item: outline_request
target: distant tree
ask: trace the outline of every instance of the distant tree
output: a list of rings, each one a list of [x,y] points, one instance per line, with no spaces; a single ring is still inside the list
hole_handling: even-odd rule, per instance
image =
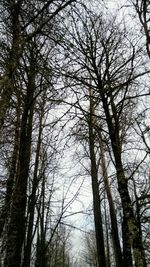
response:
[[[84,244],[84,248],[82,252],[81,251],[82,255],[81,255],[83,262],[87,265],[85,266],[96,267],[100,266],[98,264],[98,258],[96,246],[95,232],[91,230],[92,231],[90,231],[86,234],[85,235],[83,239]]]

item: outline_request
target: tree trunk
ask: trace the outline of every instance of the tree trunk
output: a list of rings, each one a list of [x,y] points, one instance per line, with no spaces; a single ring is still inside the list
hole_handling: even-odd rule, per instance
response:
[[[9,176],[6,185],[6,193],[4,206],[2,208],[0,215],[0,235],[1,237],[4,227],[4,226],[9,215],[10,210],[11,206],[11,201],[13,192],[13,188],[15,181],[16,175],[16,171],[18,159],[19,140],[20,131],[19,126],[20,128],[20,121],[19,123],[20,117],[19,119],[20,115],[21,114],[17,114],[17,119],[15,131],[14,149],[13,150],[9,173]]]
[[[24,105],[24,109],[22,117],[21,129],[20,138],[19,157],[18,164],[15,187],[13,194],[11,211],[10,215],[10,219],[8,232],[6,246],[6,254],[4,266],[7,267],[21,267],[21,261],[22,247],[25,237],[25,230],[26,222],[25,218],[26,208],[27,194],[26,196],[27,189],[29,169],[30,159],[31,143],[32,131],[33,109],[34,106],[33,97],[35,85],[35,73],[34,69],[35,67],[35,63],[32,59],[30,67],[30,73],[28,79],[28,84],[26,98]]]
[[[113,107],[112,109],[114,122],[112,121],[112,117],[110,114],[109,107],[107,101],[107,99],[103,93],[101,94],[102,98],[103,106],[105,112],[109,133],[110,138],[115,161],[115,164],[118,184],[118,188],[120,195],[122,204],[123,212],[123,232],[124,248],[123,250],[125,266],[132,267],[133,267],[132,259],[131,248],[133,248],[133,254],[135,262],[135,266],[138,267],[146,267],[146,262],[142,252],[143,250],[142,241],[139,232],[138,226],[135,215],[134,216],[133,208],[130,197],[128,189],[128,182],[126,177],[125,176],[121,155],[121,142],[119,134],[119,125],[118,118],[116,118],[117,114],[115,107],[113,102],[114,109]]]
[[[109,231],[108,227],[109,223],[108,225],[107,214],[106,202],[104,199],[104,208],[105,212],[104,210],[105,214],[105,224],[106,238],[106,252],[107,250],[106,257],[107,267],[111,267],[110,251],[109,238]]]
[[[92,187],[93,195],[93,204],[94,220],[95,224],[96,240],[97,247],[98,261],[99,267],[106,267],[106,262],[104,244],[104,240],[103,231],[102,220],[101,209],[99,192],[99,188],[98,177],[96,160],[94,148],[94,134],[93,129],[94,131],[93,122],[93,110],[92,99],[90,99],[90,105],[89,124],[89,148],[90,152],[91,168]]]
[[[24,258],[23,262],[22,267],[29,267],[30,265],[31,252],[31,248],[33,237],[33,232],[34,214],[36,202],[36,192],[39,181],[39,178],[37,177],[39,162],[39,157],[41,144],[42,126],[42,115],[41,118],[39,132],[37,147],[35,163],[33,178],[32,187],[32,192],[29,198],[29,204],[28,211],[29,215],[28,224],[27,239],[24,251]],[[42,114],[43,116],[43,113]]]
[[[105,156],[101,133],[99,129],[98,135],[99,134],[100,153],[101,161],[101,165],[103,176],[105,188],[109,204],[110,216],[111,222],[111,226],[113,243],[115,259],[116,263],[116,267],[124,266],[123,262],[121,249],[120,245],[118,229],[116,213],[112,196],[109,184],[109,180],[107,170]]]
[[[44,213],[45,207],[45,176],[44,173],[42,179],[41,191],[41,195],[40,199],[41,203],[40,208],[39,226],[38,241],[38,254],[36,256],[36,262],[35,266],[40,267],[46,267],[47,265],[47,259],[46,255],[48,247],[47,248],[46,241],[46,232],[45,217],[45,211]]]
[[[20,1],[8,1],[8,7],[10,15],[12,36],[12,46],[10,50],[9,56],[7,61],[6,64],[5,72],[1,80],[1,88],[0,111],[0,127],[4,124],[4,120],[5,118],[6,112],[9,107],[10,100],[14,90],[15,90],[15,81],[14,77],[19,64],[19,60],[21,56],[22,52],[22,41],[20,25],[19,17],[22,4],[22,0]]]

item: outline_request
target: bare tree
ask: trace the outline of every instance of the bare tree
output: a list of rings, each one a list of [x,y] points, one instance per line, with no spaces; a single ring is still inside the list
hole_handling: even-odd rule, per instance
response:
[[[114,163],[117,178],[118,188],[122,205],[123,217],[123,253],[125,265],[133,266],[132,255],[132,248],[135,262],[137,266],[146,266],[142,241],[139,232],[137,220],[134,211],[128,185],[128,178],[125,173],[122,156],[123,150],[123,133],[125,133],[122,126],[122,119],[125,113],[126,107],[132,103],[130,99],[137,97],[137,93],[134,94],[131,89],[133,85],[134,81],[146,73],[145,70],[137,72],[137,65],[135,70],[135,63],[140,56],[140,52],[129,40],[130,46],[130,51],[125,44],[126,41],[124,36],[126,36],[125,29],[120,31],[116,25],[110,27],[110,24],[105,21],[99,16],[93,14],[92,12],[85,15],[85,21],[84,19],[79,11],[80,25],[79,27],[78,20],[72,19],[73,30],[70,34],[74,41],[70,45],[69,55],[71,59],[70,70],[67,68],[65,75],[72,82],[72,86],[76,86],[76,82],[89,88],[90,85],[87,78],[88,75],[92,81],[92,86],[94,93],[94,102],[100,107],[96,110],[103,110],[102,114],[97,113],[95,116],[98,118],[104,118],[106,130],[111,142],[111,148],[113,153]],[[100,125],[99,131],[104,130]],[[87,98],[87,94],[82,97]],[[96,166],[93,170],[96,171]],[[129,127],[128,125],[123,127]]]
[[[82,253],[83,262],[85,262],[88,266],[92,267],[96,267],[98,266],[97,251],[96,247],[95,232],[90,231],[89,233],[85,234],[84,240],[83,240],[85,248],[84,249]]]
[[[1,126],[3,125],[5,117],[6,112],[9,107],[10,101],[15,90],[15,82],[16,72],[20,64],[20,62],[24,49],[25,45],[30,41],[36,36],[40,34],[41,36],[45,35],[43,31],[52,20],[55,17],[64,9],[71,4],[77,0],[62,1],[58,1],[52,0],[42,2],[37,0],[31,1],[27,4],[24,0],[20,1],[20,0],[17,1],[13,0],[11,1],[3,0],[1,4],[1,9],[3,13],[3,28],[5,25],[5,35],[8,31],[11,36],[11,38],[8,37],[8,35],[4,36],[4,39],[9,39],[10,45],[8,43],[8,47],[5,47],[4,44],[5,40],[2,42],[2,46],[7,52],[7,56],[4,62],[3,74],[1,78],[1,96],[0,105],[1,109],[0,114]]]

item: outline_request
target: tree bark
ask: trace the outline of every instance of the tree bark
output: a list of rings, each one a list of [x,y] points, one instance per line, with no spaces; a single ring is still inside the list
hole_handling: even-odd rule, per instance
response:
[[[115,259],[116,263],[116,267],[124,266],[122,255],[119,238],[118,227],[116,213],[113,199],[110,188],[109,181],[106,164],[105,154],[103,145],[102,138],[100,130],[99,129],[98,135],[99,133],[100,154],[101,160],[101,165],[103,176],[105,188],[108,200],[110,213],[111,225],[112,235],[114,251]]]
[[[9,176],[6,185],[6,193],[4,206],[2,208],[0,215],[0,237],[2,235],[6,221],[9,216],[11,206],[11,202],[13,191],[13,187],[15,182],[17,165],[18,159],[19,140],[20,130],[20,111],[19,114],[17,112],[17,119],[15,129],[14,147],[12,155],[12,157],[9,172]]]
[[[24,105],[24,109],[22,117],[21,129],[20,138],[19,155],[16,179],[13,195],[12,201],[12,205],[10,215],[10,219],[8,232],[6,246],[6,254],[4,266],[7,267],[21,267],[21,260],[22,248],[25,237],[25,233],[26,221],[25,217],[26,209],[27,193],[26,195],[27,189],[28,179],[30,159],[31,144],[32,132],[33,110],[34,106],[33,98],[35,86],[35,63],[32,58],[30,65],[30,73],[28,79],[28,84],[26,97]]]
[[[94,147],[95,147],[94,142],[94,136],[93,117],[93,106],[91,96],[90,99],[90,110],[88,126],[89,128],[89,148],[90,152],[91,168],[92,187],[93,195],[93,204],[94,220],[95,224],[96,240],[97,247],[98,261],[99,267],[106,267],[105,249],[103,231],[102,221],[101,208],[99,192],[99,188],[98,177],[97,167],[95,154]]]
[[[36,202],[36,194],[38,183],[39,183],[39,179],[37,175],[38,171],[39,162],[39,158],[41,145],[42,125],[42,120],[43,112],[40,121],[39,132],[36,155],[34,171],[33,178],[32,186],[32,190],[31,194],[29,198],[29,202],[28,211],[29,215],[28,224],[27,235],[27,239],[24,250],[24,258],[23,262],[22,267],[29,267],[30,265],[31,251],[31,247],[33,239],[33,232],[34,214]]]
[[[135,262],[135,266],[138,267],[146,267],[146,261],[144,257],[142,252],[143,250],[142,242],[141,238],[139,234],[138,224],[135,216],[134,213],[132,204],[128,189],[128,181],[125,176],[121,155],[122,154],[121,147],[121,142],[119,134],[119,124],[117,116],[117,114],[114,103],[113,102],[112,110],[113,116],[110,115],[109,106],[107,102],[107,97],[103,94],[105,93],[101,93],[102,100],[103,106],[105,112],[107,124],[113,152],[115,161],[116,172],[117,176],[118,188],[120,195],[122,204],[123,212],[123,232],[124,248],[123,250],[125,266],[132,267],[133,267],[132,258],[131,248],[133,248],[133,254]],[[114,121],[111,121],[113,117]]]
[[[18,67],[20,58],[22,53],[22,39],[19,18],[22,4],[22,0],[20,1],[8,1],[8,7],[10,15],[11,24],[12,38],[12,44],[9,55],[6,65],[5,72],[1,80],[1,88],[0,111],[0,127],[2,127],[4,123],[6,112],[9,107],[10,100],[13,93],[15,89],[15,74]]]

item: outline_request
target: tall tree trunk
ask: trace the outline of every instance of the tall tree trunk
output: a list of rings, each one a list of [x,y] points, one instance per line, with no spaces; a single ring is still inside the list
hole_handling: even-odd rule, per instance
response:
[[[40,202],[41,200],[40,211],[39,223],[38,244],[38,253],[36,258],[36,262],[35,266],[40,267],[46,267],[47,265],[47,259],[46,255],[48,247],[47,248],[46,241],[46,231],[47,229],[45,223],[45,175],[43,174],[42,180]]]
[[[30,73],[28,79],[28,84],[26,98],[24,105],[24,109],[22,117],[20,140],[19,155],[17,172],[15,185],[13,194],[11,211],[10,215],[10,219],[8,232],[6,246],[6,254],[4,266],[7,267],[21,267],[21,260],[22,248],[25,236],[25,227],[26,223],[25,218],[26,208],[27,194],[26,196],[29,172],[30,158],[31,145],[32,131],[33,111],[34,105],[33,98],[35,86],[35,63],[32,58],[30,65]]]
[[[98,134],[99,134],[100,153],[101,161],[101,165],[104,182],[106,192],[108,200],[109,206],[110,216],[111,222],[111,226],[113,243],[115,259],[116,263],[116,267],[124,266],[123,261],[122,255],[119,238],[118,227],[116,213],[113,199],[110,188],[108,174],[106,164],[105,154],[103,145],[101,132],[99,130]]]
[[[10,210],[11,206],[11,201],[13,192],[13,188],[15,181],[16,175],[16,171],[18,159],[19,140],[20,130],[20,110],[19,113],[17,111],[17,119],[15,129],[14,147],[12,155],[12,157],[9,172],[9,176],[6,185],[6,191],[5,202],[0,213],[0,235],[1,237],[4,227],[4,226],[9,215]]]
[[[34,171],[33,178],[32,187],[32,191],[30,196],[29,199],[28,213],[29,213],[28,225],[27,234],[27,239],[24,250],[24,258],[23,262],[22,267],[29,267],[30,265],[31,251],[31,247],[33,239],[33,232],[34,216],[36,201],[36,193],[39,182],[38,174],[39,158],[41,145],[42,127],[42,120],[43,112],[40,121],[39,133],[37,145],[36,155]]]
[[[136,189],[136,187],[134,179],[133,178],[134,193],[135,197],[136,211],[136,215],[138,226],[140,238],[142,243],[143,243],[142,240],[143,242],[142,237],[142,231],[141,220],[141,216],[140,212],[141,210],[139,200]],[[145,258],[145,252],[143,247],[142,246],[143,250],[140,252],[143,253],[143,257]]]
[[[99,187],[98,176],[96,160],[95,152],[94,147],[95,149],[94,139],[95,139],[94,135],[93,118],[93,107],[92,98],[90,95],[90,110],[88,126],[89,126],[89,148],[90,152],[91,168],[92,187],[93,195],[93,202],[94,220],[95,224],[96,240],[97,247],[98,261],[99,267],[106,267],[106,261],[105,254],[104,241],[103,230],[102,221],[101,208],[99,192]]]
[[[114,103],[113,104],[112,109],[114,122],[112,121],[112,117],[110,114],[108,102],[107,98],[102,92],[101,94],[102,100],[109,132],[109,136],[110,136],[113,153],[114,155],[116,171],[118,184],[118,188],[120,195],[122,204],[123,212],[123,232],[124,248],[123,250],[125,266],[132,267],[133,267],[131,249],[132,246],[133,250],[133,254],[135,262],[135,266],[138,267],[146,267],[146,263],[145,259],[143,255],[143,249],[141,237],[140,238],[139,231],[137,221],[135,216],[134,213],[132,204],[128,189],[128,182],[126,177],[125,176],[122,160],[121,156],[122,152],[121,142],[119,134],[119,124],[117,116],[117,111],[116,111]]]
[[[104,199],[104,208],[105,212],[104,210],[105,214],[105,224],[106,238],[106,252],[107,250],[106,257],[107,267],[111,267],[110,251],[109,238],[109,233],[108,224],[107,213],[106,202]]]

